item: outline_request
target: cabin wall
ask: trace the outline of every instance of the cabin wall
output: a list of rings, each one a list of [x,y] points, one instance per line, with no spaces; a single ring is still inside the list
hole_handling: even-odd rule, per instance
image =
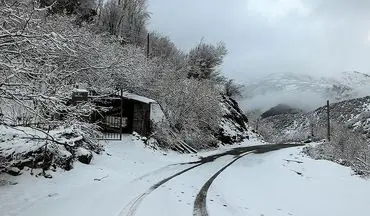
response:
[[[141,135],[145,135],[143,136],[150,134],[150,104],[143,103],[139,102],[135,102],[133,108],[133,112],[132,127],[133,131],[134,131],[140,134]]]
[[[161,122],[165,120],[165,116],[160,105],[157,103],[150,103],[150,121],[155,124]]]

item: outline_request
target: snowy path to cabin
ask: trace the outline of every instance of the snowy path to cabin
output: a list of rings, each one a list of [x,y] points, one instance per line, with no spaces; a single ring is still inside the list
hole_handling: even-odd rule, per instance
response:
[[[181,155],[173,152],[165,153],[145,148],[143,144],[129,135],[122,141],[109,142],[103,155],[94,157],[92,164],[84,165],[76,162],[73,170],[67,172],[60,170],[52,174],[52,179],[31,177],[27,171],[21,177],[0,176],[1,182],[10,181],[19,184],[0,186],[0,215],[8,216],[12,215],[38,216],[42,215],[55,216],[96,216],[104,215],[111,216],[133,216],[158,215],[162,216],[203,215],[216,216],[239,215],[271,216],[288,215],[308,216],[349,215],[370,215],[370,181],[351,175],[351,169],[326,161],[315,161],[301,154],[302,147],[293,147],[261,154],[257,154],[248,151],[236,158],[232,155],[226,155],[204,164],[190,164],[186,162],[197,161],[200,156],[204,157],[224,152],[232,147],[226,147],[220,150],[189,155]],[[233,147],[264,144],[254,139]],[[219,176],[214,175],[221,170]],[[196,208],[203,206],[203,210]],[[212,175],[214,179],[210,182]]]

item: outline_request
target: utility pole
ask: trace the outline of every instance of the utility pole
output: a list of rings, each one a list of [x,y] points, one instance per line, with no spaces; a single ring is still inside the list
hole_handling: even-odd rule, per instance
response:
[[[310,128],[311,132],[310,130],[311,134],[311,139],[315,138],[314,137],[314,124],[311,120],[310,124]]]
[[[331,134],[330,127],[330,104],[328,99],[327,102],[327,139],[330,143],[331,137],[330,139]]]
[[[147,36],[147,58],[149,58],[150,50],[150,33],[148,33]]]
[[[121,88],[120,93],[120,140],[122,140],[123,126],[122,127],[123,121],[123,91]]]

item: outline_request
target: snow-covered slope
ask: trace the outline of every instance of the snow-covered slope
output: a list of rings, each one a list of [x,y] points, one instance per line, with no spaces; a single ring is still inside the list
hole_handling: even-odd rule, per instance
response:
[[[330,105],[330,121],[331,125],[330,136],[330,142],[326,142],[322,145],[307,152],[314,158],[330,160],[351,167],[357,172],[362,175],[370,175],[370,165],[368,159],[370,156],[370,96],[360,98],[347,100],[336,103]],[[314,111],[302,114],[286,114],[273,116],[260,120],[259,131],[267,141],[274,142],[285,142],[289,141],[298,142],[303,141],[308,142],[314,140],[321,140],[327,138],[327,107],[320,107]]]
[[[347,72],[343,72],[336,80],[341,83],[348,86],[352,86],[354,88],[360,88],[364,86],[369,85],[370,79],[370,75],[363,73],[355,71],[351,71]]]
[[[260,129],[264,130],[264,134],[268,140],[277,142],[284,141],[300,141],[308,139],[313,132],[315,136],[321,135],[319,130],[326,126],[327,111],[325,106],[322,106],[314,111],[301,114],[288,114],[272,116],[264,119],[260,121]],[[332,124],[338,124],[356,132],[361,135],[370,142],[370,96],[343,101],[336,103],[330,104],[330,117]]]
[[[350,99],[363,96],[370,94],[370,75],[354,71],[344,72],[334,77],[320,77],[320,78],[307,75],[290,73],[278,74],[272,74],[246,85],[245,92],[245,96],[248,98],[245,103],[251,108],[267,109],[280,103],[284,103],[297,106],[308,110],[318,106],[328,99],[332,101],[341,101],[346,99]]]

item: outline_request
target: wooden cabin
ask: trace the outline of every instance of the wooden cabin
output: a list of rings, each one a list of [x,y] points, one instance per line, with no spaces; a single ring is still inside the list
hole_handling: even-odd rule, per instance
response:
[[[152,124],[163,120],[164,116],[159,104],[154,100],[131,93],[123,92],[120,94],[112,94],[105,96],[95,96],[91,97],[92,101],[99,106],[102,107],[101,112],[95,114],[93,118],[94,123],[98,121],[104,132],[111,133],[129,133],[136,132],[143,136],[147,136],[151,134],[152,130]]]

